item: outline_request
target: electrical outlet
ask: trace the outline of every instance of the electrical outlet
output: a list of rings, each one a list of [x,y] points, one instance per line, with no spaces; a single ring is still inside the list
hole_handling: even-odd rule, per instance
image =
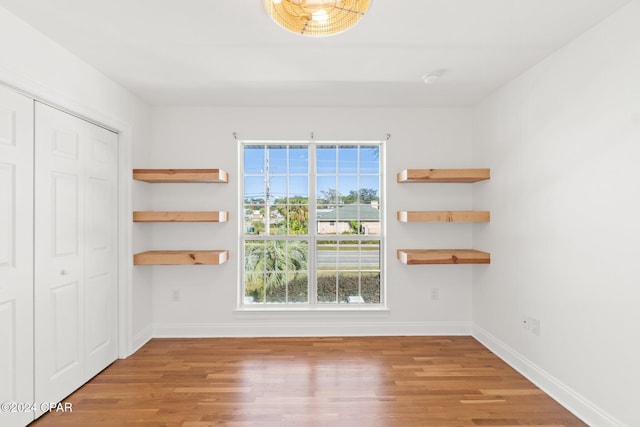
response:
[[[531,333],[537,336],[540,336],[540,320],[536,318],[526,315],[522,315],[521,320],[521,324],[522,328]]]
[[[537,336],[540,336],[540,320],[535,318],[531,318],[531,327],[530,329],[531,333],[532,333]]]
[[[180,292],[181,291],[173,289],[175,290],[172,290],[171,300],[174,302],[179,302],[180,300]]]
[[[439,288],[431,288],[431,300],[439,300]]]

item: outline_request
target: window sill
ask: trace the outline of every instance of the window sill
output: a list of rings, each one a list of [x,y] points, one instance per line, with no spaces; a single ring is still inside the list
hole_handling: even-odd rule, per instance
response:
[[[262,314],[267,313],[379,313],[386,314],[390,312],[390,309],[384,305],[374,306],[361,305],[357,306],[351,304],[347,306],[341,305],[313,306],[307,305],[294,306],[288,307],[289,306],[273,305],[274,306],[264,305],[257,306],[251,305],[245,305],[237,307],[233,312],[240,314],[258,313]]]

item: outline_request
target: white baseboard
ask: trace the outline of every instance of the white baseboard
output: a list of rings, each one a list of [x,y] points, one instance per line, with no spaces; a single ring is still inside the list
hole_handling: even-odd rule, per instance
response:
[[[471,322],[465,322],[376,322],[355,324],[351,322],[346,324],[319,322],[257,323],[249,322],[230,324],[157,324],[153,325],[153,338],[213,337],[291,337],[314,336],[369,336],[452,335],[471,335]]]
[[[152,325],[149,325],[136,334],[132,339],[132,348],[131,355],[137,351],[150,340],[153,338],[153,329]]]
[[[472,336],[503,360],[571,412],[592,427],[625,427],[622,423],[568,386],[529,360],[524,356],[479,326],[473,325]]]

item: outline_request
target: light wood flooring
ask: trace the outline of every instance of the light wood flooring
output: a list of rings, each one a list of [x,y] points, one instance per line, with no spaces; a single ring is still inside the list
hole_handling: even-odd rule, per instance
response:
[[[245,427],[305,426],[358,427],[389,426],[397,427],[480,426],[586,426],[582,422],[472,338],[450,337],[253,338],[193,339],[153,339],[128,359],[117,361],[64,401],[73,404],[73,413],[48,413],[30,426],[39,427],[90,426]]]

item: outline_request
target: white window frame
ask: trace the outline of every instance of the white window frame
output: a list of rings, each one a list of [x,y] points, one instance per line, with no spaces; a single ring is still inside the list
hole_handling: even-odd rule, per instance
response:
[[[287,311],[312,310],[365,311],[387,309],[386,258],[386,168],[385,159],[386,141],[378,140],[360,140],[356,141],[334,140],[238,140],[239,201],[238,212],[239,225],[238,252],[238,302],[237,306],[239,310],[260,311],[267,310],[283,310]],[[309,218],[307,235],[245,235],[244,210],[244,184],[245,180],[244,161],[244,148],[248,145],[296,146],[305,145],[309,147],[309,170],[308,174],[309,186]],[[319,234],[317,229],[316,148],[325,145],[348,146],[377,146],[379,150],[379,194],[380,234],[375,236],[361,234],[353,235],[327,234]],[[309,242],[308,291],[308,303],[244,303],[245,291],[244,287],[245,273],[244,263],[245,259],[244,247],[247,240],[305,240]],[[316,245],[318,240],[355,241],[380,240],[380,302],[351,304],[347,303],[317,303],[317,280]]]

